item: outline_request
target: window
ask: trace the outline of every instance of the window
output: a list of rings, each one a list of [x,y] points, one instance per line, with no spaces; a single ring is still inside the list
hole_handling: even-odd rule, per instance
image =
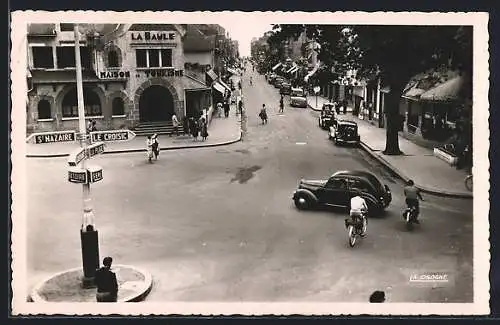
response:
[[[136,63],[137,67],[172,67],[172,49],[136,49]]]
[[[40,100],[38,104],[38,119],[51,119],[51,106],[48,100]]]
[[[60,25],[61,32],[74,31],[74,24],[62,23]]]
[[[101,116],[102,114],[101,102],[97,94],[92,90],[84,87],[84,94],[85,116]],[[77,93],[76,88],[72,88],[64,97],[62,104],[62,111],[63,117],[78,117],[78,110]]]
[[[117,97],[113,99],[112,106],[112,115],[115,116],[124,115],[124,106],[123,99],[119,97]]]
[[[108,67],[119,67],[118,56],[118,54],[116,50],[110,50],[108,53]]]
[[[32,47],[33,63],[33,68],[54,68],[53,55],[52,51],[52,47],[45,46],[43,47]]]
[[[75,46],[63,46],[61,47],[57,47],[57,60],[58,68],[73,68],[76,66],[75,59]],[[91,69],[92,63],[91,56],[89,48],[85,47],[80,47],[80,53],[82,68],[87,69]]]
[[[148,50],[149,60],[149,67],[160,67],[160,58],[159,51],[157,50]]]
[[[161,52],[161,58],[162,66],[165,67],[169,67],[173,66],[172,61],[172,50],[170,49],[162,49]]]
[[[136,52],[136,63],[137,67],[146,67],[148,66],[147,57],[147,50],[143,49],[137,49]]]
[[[346,180],[342,179],[330,179],[327,184],[328,189],[329,188],[338,189],[346,189],[347,187]]]
[[[358,190],[364,192],[372,192],[371,189],[371,187],[363,181],[359,180],[351,180],[350,185],[351,189],[356,190]]]

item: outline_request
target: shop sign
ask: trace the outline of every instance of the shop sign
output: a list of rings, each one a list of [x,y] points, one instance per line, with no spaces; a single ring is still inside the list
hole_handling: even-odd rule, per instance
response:
[[[172,68],[168,68],[166,69],[155,69],[145,70],[146,77],[175,77],[182,77],[184,74],[184,70],[180,69],[179,70]]]
[[[34,133],[29,136],[26,140],[26,142],[32,142],[36,144],[46,143],[69,142],[75,141],[76,137],[76,131],[58,131],[56,132]]]
[[[99,131],[91,132],[91,142],[108,141],[127,141],[132,139],[135,137],[135,133],[129,130],[113,130],[109,131]]]
[[[87,176],[87,170],[77,167],[73,168],[68,169],[68,181],[72,183],[85,184],[86,184],[88,179]]]
[[[145,32],[132,32],[131,35],[131,40],[134,41],[154,42],[163,41],[174,41],[175,39],[176,32],[175,31],[167,32],[161,32],[147,31]]]
[[[128,71],[101,71],[99,74],[99,78],[102,79],[122,79],[129,78],[130,76],[130,72]]]

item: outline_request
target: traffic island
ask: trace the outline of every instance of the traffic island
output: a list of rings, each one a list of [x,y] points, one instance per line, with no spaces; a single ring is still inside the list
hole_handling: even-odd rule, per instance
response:
[[[82,268],[75,268],[58,273],[39,283],[32,291],[29,300],[33,302],[96,302],[96,288],[83,288],[82,285],[83,272]],[[138,302],[144,300],[149,293],[152,287],[152,276],[147,272],[128,265],[115,265],[112,269],[116,274],[119,286],[118,298],[118,302]]]

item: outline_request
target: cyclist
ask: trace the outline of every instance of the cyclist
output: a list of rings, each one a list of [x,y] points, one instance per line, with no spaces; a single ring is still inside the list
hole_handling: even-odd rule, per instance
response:
[[[361,218],[362,220],[363,227],[361,236],[364,237],[366,236],[366,231],[367,227],[366,216],[365,216],[368,209],[367,205],[365,201],[361,196],[358,195],[351,198],[350,203],[350,216],[352,221],[355,221],[356,218]]]
[[[418,218],[419,212],[419,199],[423,201],[424,201],[419,189],[414,185],[414,181],[412,180],[408,180],[407,185],[404,189],[405,200],[408,207],[409,208],[414,207],[416,215],[415,216],[415,223],[419,224]]]

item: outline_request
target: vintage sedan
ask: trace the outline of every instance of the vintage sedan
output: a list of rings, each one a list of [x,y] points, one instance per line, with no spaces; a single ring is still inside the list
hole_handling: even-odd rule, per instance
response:
[[[283,82],[280,89],[280,94],[283,95],[290,95],[291,93],[291,84],[287,82]]]
[[[355,196],[359,195],[364,198],[368,206],[368,216],[374,216],[380,214],[389,205],[392,200],[392,195],[388,186],[384,184],[373,174],[367,171],[353,170],[351,171],[339,171],[335,173],[327,180],[300,180],[298,188],[294,193],[292,197],[295,204],[298,209],[309,209],[322,206],[327,206],[342,207],[348,209],[350,208],[350,199]]]
[[[299,107],[306,108],[308,107],[306,94],[302,88],[293,88],[291,89],[290,100],[290,105],[293,107]]]
[[[358,145],[360,142],[360,136],[358,133],[358,127],[356,122],[348,120],[338,119],[332,124],[329,129],[329,139],[335,141],[333,142],[337,145],[341,143],[345,144],[349,144]]]
[[[273,83],[274,87],[278,89],[280,89],[282,84],[285,82],[285,79],[281,77],[276,77]]]

